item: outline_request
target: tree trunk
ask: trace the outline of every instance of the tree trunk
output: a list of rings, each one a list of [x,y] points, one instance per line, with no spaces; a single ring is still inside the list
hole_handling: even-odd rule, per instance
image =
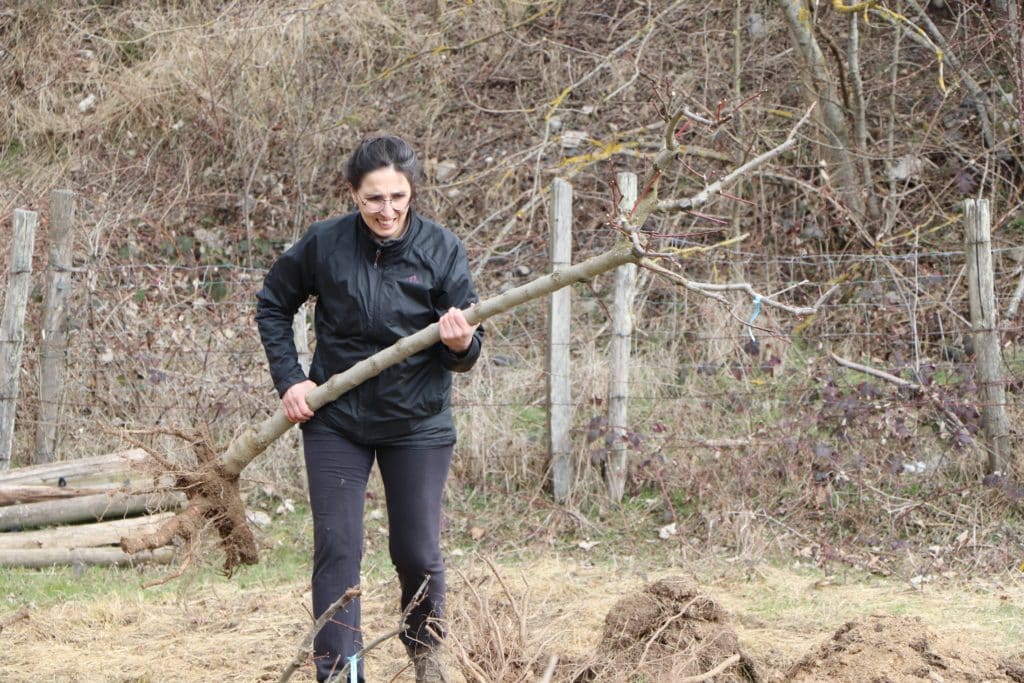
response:
[[[120,473],[127,473],[149,459],[149,455],[142,449],[132,449],[114,453],[68,461],[19,468],[12,471],[0,473],[0,486],[30,485],[79,486],[91,481],[102,479],[109,480]]]
[[[638,263],[640,259],[630,244],[621,244],[611,250],[573,266],[560,270],[482,302],[465,312],[465,317],[470,324],[477,324],[526,302],[542,297],[575,282],[582,282],[629,262]],[[335,375],[307,395],[307,404],[315,411],[355,387],[411,356],[432,346],[440,341],[437,322],[420,331],[401,339],[391,346],[358,363],[346,371]],[[293,425],[285,418],[283,409],[279,407],[272,416],[261,423],[254,429],[247,430],[234,439],[220,459],[219,465],[225,475],[236,476],[257,456]]]
[[[7,506],[53,500],[73,498],[91,495],[105,494],[116,488],[121,488],[121,484],[111,484],[100,486],[84,488],[57,487],[53,486],[17,485],[12,486],[0,485],[0,506]]]
[[[805,68],[805,74],[810,95],[817,103],[818,115],[828,135],[826,140],[821,142],[822,155],[827,163],[830,181],[856,222],[862,221],[865,215],[865,203],[854,157],[851,151],[851,140],[843,108],[832,76],[828,69],[824,55],[814,36],[810,13],[804,0],[777,0],[783,10]]]
[[[44,568],[56,565],[123,566],[150,563],[169,564],[174,556],[174,548],[160,548],[135,554],[128,554],[118,548],[80,548],[78,549],[42,549],[0,550],[0,566],[32,568]]]
[[[120,491],[64,500],[49,501],[9,506],[0,508],[0,530],[43,526],[51,524],[68,523],[127,517],[157,510],[167,510],[179,507],[182,502],[182,495],[174,493],[125,494]]]
[[[189,505],[155,533],[122,538],[122,548],[129,553],[161,547],[174,538],[193,540],[209,522],[218,530],[225,555],[225,569],[229,574],[237,565],[258,563],[256,543],[247,522],[238,489],[239,474],[255,457],[292,426],[279,406],[273,415],[259,424],[240,433],[219,457],[203,443],[193,444],[201,465],[191,472],[179,475],[175,486],[189,497]],[[475,324],[576,282],[586,281],[626,263],[641,263],[645,254],[637,231],[653,211],[666,209],[658,201],[656,180],[675,162],[678,151],[675,134],[684,112],[678,112],[667,122],[664,149],[657,154],[643,183],[648,194],[636,206],[626,222],[620,221],[616,227],[627,233],[628,238],[607,251],[580,263],[554,272],[481,303],[464,311],[468,323]],[[309,393],[306,398],[309,407],[316,410],[389,367],[439,342],[438,324],[434,323],[336,375]],[[810,109],[795,125],[783,143],[720,178],[692,197],[673,203],[682,208],[695,208],[705,203],[731,183],[794,145],[798,131],[812,113]]]
[[[81,524],[31,531],[0,533],[0,550],[21,549],[68,549],[118,545],[124,533],[149,533],[158,529],[161,523],[174,516],[173,511],[158,514],[89,524]]]

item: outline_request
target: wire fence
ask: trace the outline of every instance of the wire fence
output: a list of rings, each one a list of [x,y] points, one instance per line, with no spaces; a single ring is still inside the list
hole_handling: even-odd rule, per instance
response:
[[[913,380],[960,387],[963,400],[972,398],[973,363],[963,252],[950,250],[891,253],[769,255],[741,250],[723,250],[685,264],[688,278],[719,282],[743,279],[765,295],[787,288],[779,298],[800,306],[811,304],[836,283],[839,287],[810,318],[764,309],[756,317],[749,296],[735,294],[729,308],[646,273],[641,277],[634,344],[637,364],[629,385],[637,427],[648,431],[682,414],[701,414],[700,422],[675,431],[678,448],[737,433],[736,410],[758,420],[821,409],[817,389],[842,373],[826,359],[830,350]],[[225,440],[241,426],[267,416],[277,405],[253,318],[256,294],[265,271],[260,267],[149,262],[106,261],[74,267],[66,379],[58,432],[59,459],[123,448],[132,433],[205,425]],[[467,448],[478,461],[529,461],[543,451],[545,303],[537,300],[490,322],[480,367],[456,380],[453,403]],[[611,281],[575,285],[573,320],[575,418],[580,427],[599,413],[607,392],[605,350],[612,336],[607,321]],[[40,306],[38,298],[29,304],[13,463],[28,463],[39,412],[37,382]],[[1019,319],[1006,319],[1002,328],[1008,409],[1014,410],[1024,371],[1017,344],[1022,332]],[[1016,246],[995,248],[997,301],[1010,301],[1023,271]],[[506,262],[486,270],[478,285],[482,299],[530,278],[516,276]],[[910,410],[927,408],[928,398],[905,396],[901,407]]]

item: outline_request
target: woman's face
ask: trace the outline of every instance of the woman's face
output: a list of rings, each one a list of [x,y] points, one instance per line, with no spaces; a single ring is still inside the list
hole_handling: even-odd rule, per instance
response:
[[[396,239],[404,233],[408,220],[408,213],[412,191],[410,183],[406,176],[392,167],[385,167],[366,174],[363,178],[359,187],[350,190],[356,204],[364,221],[374,235],[382,239]]]

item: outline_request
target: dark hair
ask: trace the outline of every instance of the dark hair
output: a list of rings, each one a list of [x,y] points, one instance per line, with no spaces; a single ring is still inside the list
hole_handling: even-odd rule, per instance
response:
[[[364,138],[352,153],[345,166],[345,178],[352,188],[358,190],[365,176],[377,170],[390,167],[401,173],[407,178],[414,193],[417,181],[420,175],[420,164],[414,149],[404,140],[396,136],[388,135],[378,135]]]

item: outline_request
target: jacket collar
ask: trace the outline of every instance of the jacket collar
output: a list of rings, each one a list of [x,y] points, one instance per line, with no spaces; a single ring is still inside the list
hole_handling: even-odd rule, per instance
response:
[[[372,233],[358,212],[355,213],[356,223],[361,242],[370,258],[376,260],[393,258],[405,252],[416,238],[422,227],[422,220],[411,207],[408,214],[408,225],[401,238],[390,240],[381,240]]]

